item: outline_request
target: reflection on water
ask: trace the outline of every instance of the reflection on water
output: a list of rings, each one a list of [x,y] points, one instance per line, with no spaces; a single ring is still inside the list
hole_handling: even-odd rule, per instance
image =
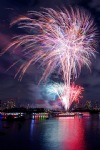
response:
[[[45,120],[44,119],[38,120],[27,120],[23,122],[16,122],[18,121],[12,122],[0,121],[0,133],[4,132],[6,134],[0,134],[0,150],[16,150],[20,149],[29,150],[95,150],[93,149],[98,150],[100,149],[100,117],[99,115],[95,115],[89,116],[90,115],[85,115],[82,117],[77,117],[79,116],[73,117],[67,117],[57,118]]]
[[[69,118],[68,120],[64,120],[63,123],[61,119],[60,122],[60,127],[62,127],[61,135],[63,138],[62,142],[63,148],[63,150],[67,150],[65,149],[72,150],[76,150],[74,149],[80,150],[84,150],[86,149],[85,144],[86,146],[85,141],[85,137],[84,124],[83,120],[78,118],[77,116],[75,119],[71,119]],[[69,129],[70,127],[70,131]]]
[[[85,139],[84,133],[85,135],[84,128],[84,123],[82,119],[80,119],[77,117],[73,118],[75,117],[70,117],[68,118],[58,118],[58,120],[54,120],[48,125],[49,127],[44,129],[44,134],[42,134],[43,139],[45,139],[44,144],[43,143],[44,148],[42,149],[45,149],[45,147],[50,150],[52,149],[55,150],[57,149],[62,150],[75,150],[75,146],[77,149],[78,150],[84,150],[86,149],[85,146],[86,148]]]

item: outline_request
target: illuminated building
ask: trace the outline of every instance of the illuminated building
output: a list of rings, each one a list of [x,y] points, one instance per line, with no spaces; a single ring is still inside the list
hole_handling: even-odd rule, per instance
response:
[[[7,102],[7,109],[15,108],[16,104],[15,105],[15,100],[13,99],[9,99]]]
[[[87,100],[84,106],[85,109],[92,109],[92,104],[90,100]]]

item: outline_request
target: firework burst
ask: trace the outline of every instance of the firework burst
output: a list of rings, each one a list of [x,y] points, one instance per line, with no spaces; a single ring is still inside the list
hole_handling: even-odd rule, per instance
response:
[[[53,94],[55,93],[61,101],[62,103],[62,104],[67,111],[70,107],[72,103],[76,101],[77,102],[83,98],[82,93],[84,92],[84,88],[83,87],[79,85],[75,85],[73,82],[69,88],[67,88],[69,87],[62,83],[52,83],[54,84],[50,84],[47,89],[48,93]]]
[[[22,46],[22,51],[23,55],[27,57],[27,61],[23,64],[21,66],[15,76],[19,75],[20,81],[30,65],[35,63],[39,61],[41,62],[40,64],[45,67],[45,69],[43,75],[40,80],[40,83],[42,80],[46,81],[49,75],[57,68],[58,72],[62,72],[64,82],[69,86],[70,86],[70,82],[71,78],[73,79],[77,78],[80,73],[82,66],[86,65],[89,69],[90,68],[91,62],[91,58],[96,56],[95,55],[95,51],[97,44],[97,39],[96,41],[97,33],[97,28],[95,27],[94,20],[92,19],[90,14],[86,11],[82,9],[77,8],[75,9],[71,8],[68,10],[65,8],[57,10],[57,11],[50,8],[48,9],[43,9],[45,10],[40,12],[34,11],[32,11],[28,13],[27,18],[26,16],[22,16],[14,20],[11,24],[11,26],[17,24],[19,28],[21,28],[28,32],[25,32],[27,33],[14,37],[13,41],[8,47],[5,51],[9,49],[14,46],[14,47],[16,51],[19,46]]]

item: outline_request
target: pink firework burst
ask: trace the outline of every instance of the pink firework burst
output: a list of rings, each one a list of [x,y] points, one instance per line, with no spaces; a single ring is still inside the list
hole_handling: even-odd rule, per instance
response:
[[[27,70],[30,65],[35,63],[39,61],[45,68],[44,72],[40,80],[40,83],[42,80],[46,81],[49,75],[57,68],[58,68],[59,72],[62,71],[63,73],[63,79],[66,84],[70,86],[70,81],[72,77],[73,79],[77,78],[80,73],[82,66],[86,65],[89,69],[90,68],[91,62],[91,58],[95,57],[96,48],[97,44],[97,29],[95,25],[94,21],[91,16],[88,12],[82,9],[76,8],[77,9],[70,8],[68,11],[66,8],[55,10],[54,10],[50,8],[48,9],[44,9],[44,11],[36,12],[38,11],[30,11],[27,16],[22,16],[18,18],[11,23],[11,26],[17,24],[19,28],[26,29],[24,30],[28,32],[27,33],[20,35],[16,36],[13,41],[8,47],[5,51],[14,46],[14,47],[16,51],[18,47],[22,46],[22,54],[29,58],[20,66],[20,67],[17,73],[16,72],[16,76],[19,75],[19,79],[21,80],[24,74]],[[14,65],[19,62],[18,60]]]
[[[80,102],[78,101],[81,100],[83,98],[82,94],[84,90],[84,88],[83,87],[79,85],[75,85],[73,82],[70,87],[69,87],[65,85],[64,86],[64,90],[61,96],[62,103],[64,106],[66,110],[70,110],[69,109],[72,103],[76,101],[76,102]]]

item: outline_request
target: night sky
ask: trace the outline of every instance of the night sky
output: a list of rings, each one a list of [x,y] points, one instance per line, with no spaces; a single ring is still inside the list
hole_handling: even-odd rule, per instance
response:
[[[23,102],[30,102],[34,104],[43,104],[47,106],[52,103],[51,100],[55,98],[53,97],[49,97],[47,92],[45,91],[46,87],[43,84],[38,86],[38,82],[41,76],[43,71],[42,69],[38,67],[38,64],[37,64],[33,66],[32,64],[24,76],[21,82],[18,81],[18,78],[14,78],[15,73],[17,70],[19,66],[17,65],[13,67],[8,71],[6,71],[12,63],[21,58],[20,54],[14,55],[16,54],[11,53],[8,51],[7,53],[0,57],[0,99],[2,100],[7,99],[11,97],[16,98],[20,103]],[[3,48],[5,48],[11,41],[11,39],[15,34],[20,33],[20,30],[14,28],[10,28],[10,23],[13,19],[22,14],[26,14],[27,11],[31,10],[35,10],[39,11],[41,7],[49,8],[53,8],[65,6],[72,5],[80,6],[86,9],[91,12],[91,13],[94,18],[98,28],[98,32],[100,31],[99,27],[100,23],[99,19],[100,13],[100,1],[98,0],[46,0],[1,0],[0,7],[0,46],[1,52]],[[82,85],[85,89],[83,101],[88,100],[93,100],[91,101],[98,100],[100,103],[100,60],[99,49],[100,45],[97,49],[98,53],[95,60],[94,59],[91,68],[91,72],[87,69],[85,67],[83,68],[79,78],[76,81],[76,83]],[[56,73],[51,75],[47,82],[57,81],[61,80],[59,76]],[[21,64],[26,59],[22,57]]]

